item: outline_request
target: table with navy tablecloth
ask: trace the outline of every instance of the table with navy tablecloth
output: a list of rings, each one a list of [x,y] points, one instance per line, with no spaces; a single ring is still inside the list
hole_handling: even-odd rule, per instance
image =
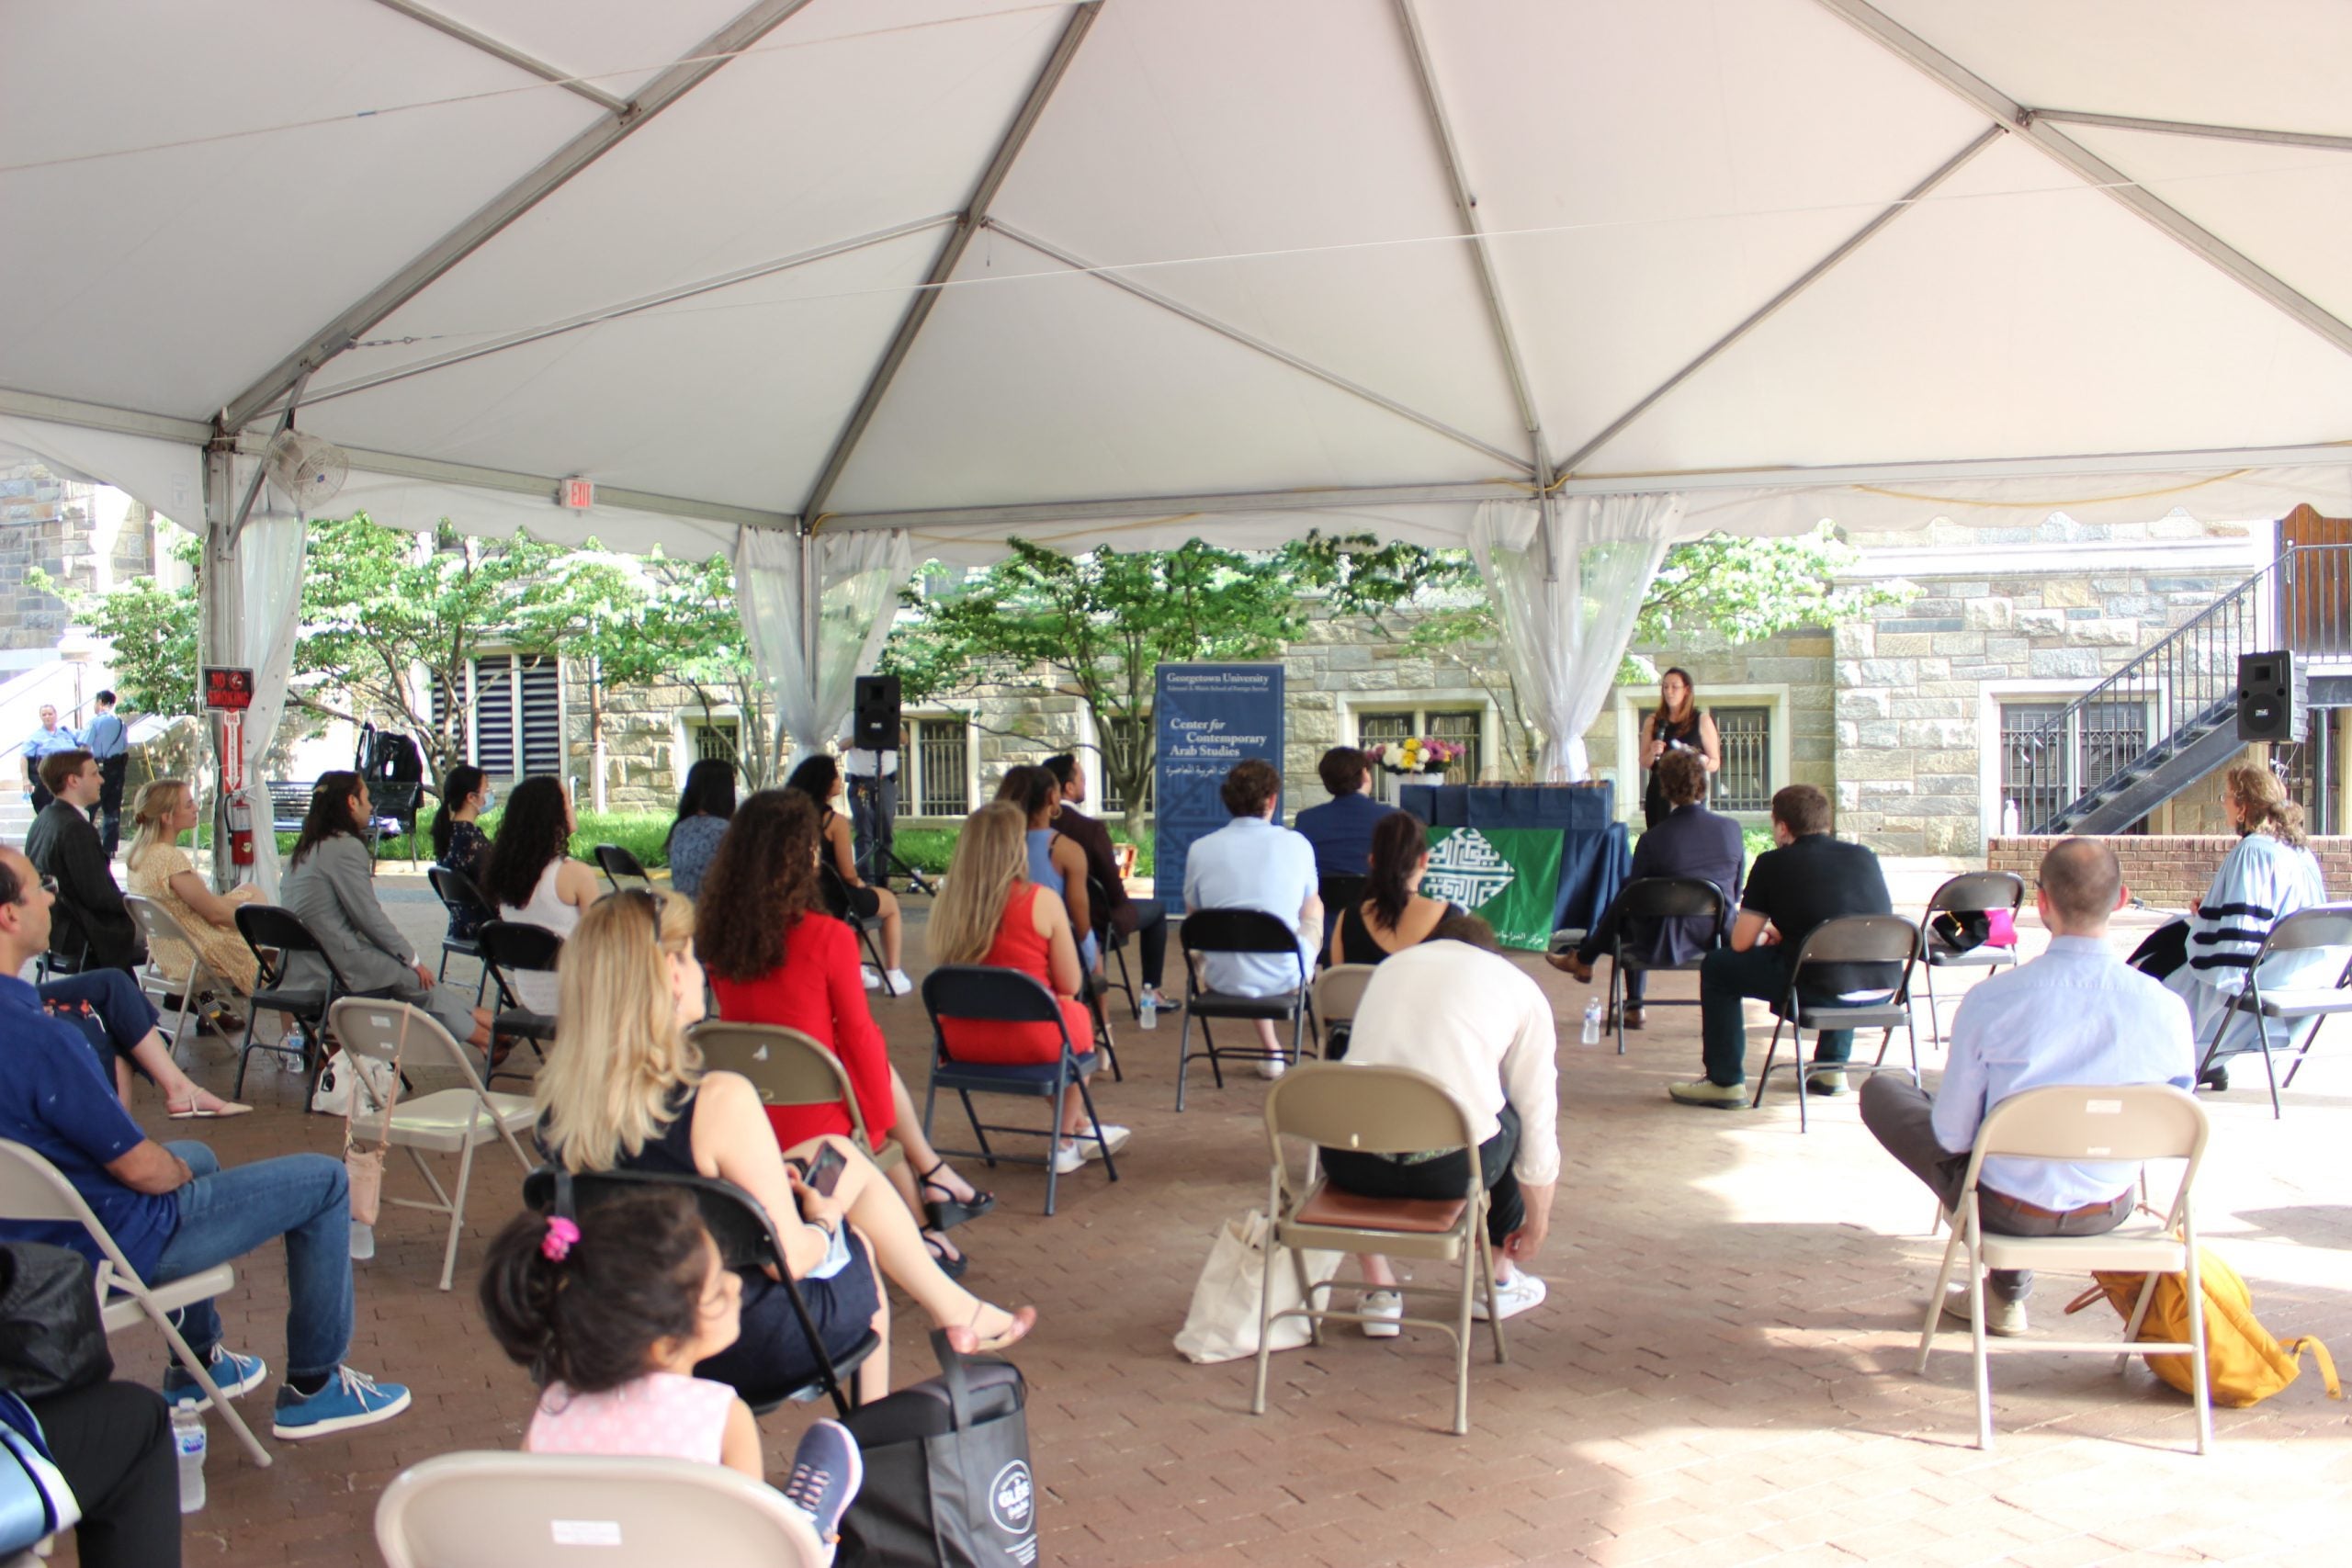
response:
[[[1613,784],[1606,781],[1588,785],[1511,785],[1404,784],[1398,791],[1398,804],[1435,829],[1553,829],[1563,836],[1553,922],[1554,928],[1591,927],[1631,874],[1631,840],[1627,826],[1616,818]]]

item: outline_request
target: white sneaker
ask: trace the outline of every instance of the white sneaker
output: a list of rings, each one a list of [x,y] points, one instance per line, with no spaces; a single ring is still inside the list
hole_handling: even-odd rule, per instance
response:
[[[893,968],[888,971],[884,977],[885,981],[884,988],[892,996],[909,995],[913,989],[911,981],[902,969]]]
[[[1401,1336],[1400,1319],[1404,1312],[1401,1294],[1394,1291],[1371,1291],[1362,1297],[1357,1310],[1370,1317],[1387,1321],[1365,1321],[1360,1326],[1367,1338],[1392,1338]]]
[[[2005,1300],[1988,1286],[1983,1292],[1986,1334],[1999,1337],[2023,1337],[2029,1332],[2026,1307],[2024,1302]],[[1970,1327],[1972,1321],[1969,1287],[1963,1284],[1949,1288],[1942,1308],[1942,1316],[1964,1329]]]
[[[868,964],[861,964],[861,976],[864,988],[867,990],[880,990],[883,987],[883,979],[879,971]]]
[[[1062,1141],[1057,1143],[1052,1158],[1052,1169],[1057,1174],[1072,1174],[1081,1169],[1086,1161],[1086,1155],[1081,1145],[1073,1141]]]
[[[1287,1063],[1279,1059],[1261,1058],[1256,1065],[1258,1076],[1268,1080],[1281,1079],[1286,1070]]]
[[[1544,1280],[1521,1269],[1508,1280],[1498,1280],[1495,1287],[1496,1315],[1506,1320],[1541,1304],[1548,1294]],[[1476,1320],[1486,1321],[1489,1317],[1483,1292],[1473,1291],[1472,1315]]]
[[[1124,1151],[1131,1135],[1128,1127],[1109,1123],[1101,1123],[1100,1130],[1104,1143],[1099,1145],[1090,1137],[1082,1135],[1074,1141],[1083,1159],[1089,1161],[1102,1157],[1106,1144],[1109,1155],[1115,1156]]]

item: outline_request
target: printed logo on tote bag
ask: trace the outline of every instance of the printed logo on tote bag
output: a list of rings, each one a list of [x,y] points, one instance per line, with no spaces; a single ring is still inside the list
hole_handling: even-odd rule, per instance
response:
[[[1032,1528],[1034,1517],[1034,1492],[1030,1471],[1026,1462],[1016,1459],[1002,1468],[990,1483],[989,1499],[991,1517],[1000,1529],[1012,1535],[1023,1537]]]

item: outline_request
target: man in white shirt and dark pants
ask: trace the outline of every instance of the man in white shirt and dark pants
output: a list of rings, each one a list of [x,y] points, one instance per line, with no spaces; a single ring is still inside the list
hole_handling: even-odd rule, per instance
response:
[[[1203,953],[1204,983],[1212,990],[1238,996],[1266,997],[1296,991],[1311,978],[1322,935],[1323,915],[1313,849],[1305,838],[1275,822],[1281,789],[1280,772],[1263,760],[1246,759],[1230,769],[1219,793],[1233,820],[1189,846],[1182,877],[1185,909],[1252,908],[1273,914],[1297,936],[1299,961],[1279,953]],[[1272,1021],[1255,1021],[1264,1055],[1258,1065],[1261,1077],[1280,1077],[1285,1065]]]
[[[1435,1077],[1468,1114],[1489,1197],[1488,1235],[1496,1252],[1497,1311],[1507,1318],[1543,1303],[1545,1281],[1525,1271],[1545,1238],[1560,1168],[1555,1021],[1550,1005],[1533,978],[1499,954],[1490,927],[1475,916],[1453,915],[1441,921],[1429,939],[1384,959],[1367,984],[1347,1047],[1346,1064],[1408,1067]],[[1333,1186],[1364,1197],[1451,1199],[1464,1195],[1468,1177],[1466,1152],[1397,1156],[1325,1147],[1323,1168]],[[1368,1255],[1361,1259],[1369,1291],[1360,1310],[1373,1317],[1401,1317],[1402,1301],[1386,1258]],[[1366,1323],[1367,1336],[1386,1338],[1400,1332],[1394,1323]],[[1482,1294],[1474,1296],[1474,1314],[1487,1315]]]
[[[2018,1092],[2055,1086],[2169,1083],[2188,1090],[2195,1079],[2195,1057],[2188,1007],[2164,986],[2123,964],[2106,945],[2107,922],[2127,896],[2116,853],[2101,840],[2074,837],[2051,848],[2039,867],[2037,905],[2052,941],[2041,958],[1982,980],[1968,993],[1954,1017],[1947,1067],[1933,1100],[1905,1078],[1873,1074],[1861,1093],[1861,1118],[1884,1146],[1928,1186],[1949,1211],[1959,1201],[1978,1130],[1991,1108]],[[2112,1231],[2133,1212],[2136,1168],[2129,1164],[1997,1159],[1987,1159],[1980,1175],[1980,1213],[1985,1231],[2018,1236],[2085,1235]],[[2024,1334],[2030,1270],[1988,1271],[1987,1330],[2002,1337]],[[1970,1308],[1963,1284],[1945,1303],[1946,1314],[1966,1321]]]

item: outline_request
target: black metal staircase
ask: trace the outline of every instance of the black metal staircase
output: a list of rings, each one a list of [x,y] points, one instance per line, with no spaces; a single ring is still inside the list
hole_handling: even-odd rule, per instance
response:
[[[2177,794],[2224,764],[2242,749],[2235,730],[2238,656],[2286,647],[2306,657],[2352,653],[2352,546],[2295,546],[2035,729],[2009,739],[2015,793],[2028,802],[2066,799],[2068,804],[2023,825],[2034,834],[2120,832]]]

